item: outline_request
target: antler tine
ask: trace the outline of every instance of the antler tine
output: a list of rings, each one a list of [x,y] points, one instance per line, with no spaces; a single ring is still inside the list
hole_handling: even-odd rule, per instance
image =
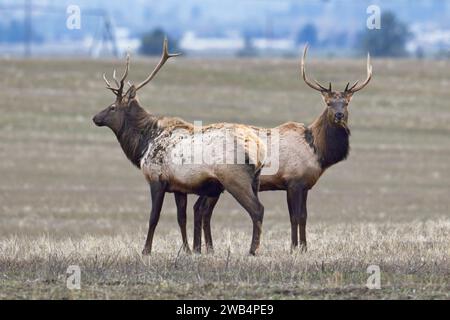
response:
[[[127,78],[129,70],[130,59],[130,55],[131,54],[127,53],[126,60],[126,64],[124,72],[120,80],[120,81],[115,78],[115,73],[114,75],[114,79],[116,83],[119,88],[119,93],[122,95],[125,83],[126,78]]]
[[[318,91],[323,92],[331,92],[331,82],[328,89],[323,86],[317,81],[313,79],[314,83],[313,83],[307,78],[305,68],[305,64],[306,56],[309,45],[307,44],[306,44],[304,49],[302,58],[301,63],[301,70],[303,79],[308,86]]]
[[[127,54],[126,65],[124,73],[122,76],[120,82],[116,77],[116,69],[113,70],[113,77],[114,81],[117,86],[117,88],[112,87],[111,83],[108,81],[105,74],[103,74],[103,78],[107,86],[106,88],[112,91],[117,97],[121,98],[122,96],[124,86],[126,77],[128,76],[130,60],[130,56],[128,52]]]
[[[319,83],[319,82],[314,79],[313,80],[317,86],[319,86],[321,88],[321,92],[322,90],[327,91],[329,91],[327,90],[331,91],[331,82],[330,85],[330,89],[326,88]]]
[[[171,57],[175,57],[181,55],[181,53],[177,53],[171,54],[168,52],[168,40],[166,36],[163,43],[163,56],[167,59]]]
[[[351,90],[357,85],[359,81],[356,81],[350,88],[350,82],[348,82],[346,86],[344,91],[347,92],[350,90]]]
[[[115,81],[116,85],[116,86],[120,88],[120,84],[116,77],[116,69],[114,69],[113,72],[113,80]]]
[[[110,90],[115,94],[117,95],[118,93],[118,89],[112,87],[109,81],[107,80],[106,75],[107,74],[103,73],[103,78],[107,86],[105,87]]]
[[[354,93],[364,88],[370,81],[372,77],[372,74],[373,68],[370,61],[370,53],[368,53],[367,60],[367,77],[365,81],[359,85],[358,84],[359,81],[356,81],[354,85],[352,87],[348,88],[346,88],[346,92]]]
[[[345,91],[352,91],[356,86],[359,82],[359,80],[356,80],[358,81],[354,81],[356,82],[347,90]]]
[[[105,82],[108,87],[112,87],[111,86],[109,82],[106,77],[106,75],[107,74],[103,73],[103,78]]]
[[[129,72],[130,59],[130,55],[128,51],[127,53],[126,60],[126,66],[123,74],[121,78],[120,83],[120,84],[123,89],[124,84]]]
[[[136,87],[136,91],[140,89],[150,82],[156,75],[158,72],[169,58],[179,56],[180,54],[181,53],[169,54],[168,49],[168,42],[167,38],[164,39],[163,48],[163,52],[160,61],[150,75],[142,82],[138,85]]]

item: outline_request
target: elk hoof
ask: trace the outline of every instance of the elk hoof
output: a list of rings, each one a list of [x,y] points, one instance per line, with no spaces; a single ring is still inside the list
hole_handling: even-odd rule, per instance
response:
[[[201,254],[201,248],[199,247],[194,247],[193,250],[194,254]]]
[[[307,251],[307,245],[308,244],[304,243],[300,245],[300,250],[302,253],[306,253]]]
[[[183,249],[186,254],[191,255],[192,253],[189,247],[190,246],[184,246],[184,248]]]
[[[151,254],[151,249],[147,248],[144,248],[142,252],[142,255],[146,256]]]
[[[296,252],[306,253],[307,251],[307,245],[305,244],[302,244],[298,245],[292,245],[291,248],[290,253],[293,254]]]

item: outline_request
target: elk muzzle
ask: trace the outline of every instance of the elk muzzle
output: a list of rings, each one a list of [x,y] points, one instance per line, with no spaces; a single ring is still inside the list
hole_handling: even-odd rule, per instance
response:
[[[336,114],[335,112],[335,121],[336,123],[340,123],[344,121],[345,121],[345,114],[341,112],[337,112]]]
[[[93,121],[95,125],[100,127],[103,126],[104,126],[104,122],[102,118],[104,117],[99,117],[99,115],[95,115],[92,120],[93,120]]]

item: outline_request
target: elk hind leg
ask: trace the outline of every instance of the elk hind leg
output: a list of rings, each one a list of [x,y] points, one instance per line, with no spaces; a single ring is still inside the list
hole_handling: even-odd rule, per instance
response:
[[[214,251],[213,247],[213,243],[211,231],[211,227],[210,223],[213,211],[218,201],[219,197],[207,197],[203,202],[200,209],[201,211],[202,220],[202,224],[205,241],[207,253],[213,253]]]
[[[251,217],[253,224],[253,230],[252,241],[250,249],[250,254],[255,256],[259,247],[261,238],[263,218],[264,216],[264,208],[257,196],[257,191],[255,195],[255,186],[259,185],[259,175],[253,176],[253,177],[247,173],[240,173],[242,174],[230,175],[229,174],[227,179],[223,179],[221,182],[226,190],[244,207]]]
[[[213,244],[211,232],[210,222],[213,210],[220,196],[215,197],[201,196],[198,200],[194,206],[194,251],[200,254],[201,250],[201,233],[203,228],[207,252],[209,253],[213,253]]]
[[[207,196],[200,196],[197,200],[194,205],[194,230],[193,245],[193,249],[195,253],[201,253],[201,248],[202,226],[202,205],[206,200]]]
[[[182,237],[183,246],[183,250],[187,253],[191,253],[189,246],[187,238],[186,225],[187,218],[186,216],[187,198],[187,194],[178,192],[175,192],[174,195],[177,208],[177,219],[180,229]]]

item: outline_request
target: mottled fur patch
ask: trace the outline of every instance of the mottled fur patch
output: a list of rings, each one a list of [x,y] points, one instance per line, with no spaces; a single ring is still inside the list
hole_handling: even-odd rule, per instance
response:
[[[316,148],[314,144],[314,137],[311,129],[307,128],[306,128],[304,132],[305,141],[307,142],[312,149],[316,152]]]

